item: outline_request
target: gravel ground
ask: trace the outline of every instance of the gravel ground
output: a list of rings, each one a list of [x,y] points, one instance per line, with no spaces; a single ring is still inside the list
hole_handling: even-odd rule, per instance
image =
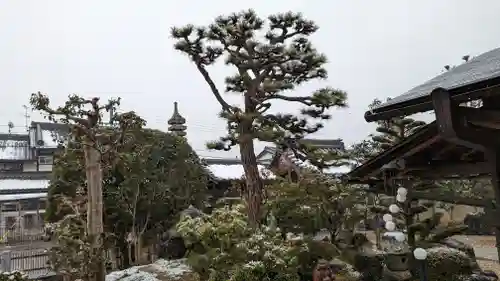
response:
[[[500,276],[500,264],[498,260],[498,256],[497,251],[495,244],[496,244],[494,236],[455,236],[456,239],[473,246],[480,266],[484,270],[489,270],[493,271]]]
[[[494,271],[499,277],[500,275],[500,264],[496,261],[478,260],[478,263],[483,270],[489,270]]]

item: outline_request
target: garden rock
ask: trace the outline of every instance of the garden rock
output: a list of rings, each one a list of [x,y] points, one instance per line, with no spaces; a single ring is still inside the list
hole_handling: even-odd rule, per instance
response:
[[[475,258],[467,253],[457,249],[442,246],[440,247],[427,248],[428,255],[426,260],[427,270],[429,280],[440,281],[447,281],[451,280],[464,281],[495,281],[499,278],[488,273],[482,272],[477,265]]]

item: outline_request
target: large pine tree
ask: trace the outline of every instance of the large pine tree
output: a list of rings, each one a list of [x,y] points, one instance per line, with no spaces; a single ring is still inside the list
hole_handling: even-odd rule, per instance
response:
[[[258,16],[251,10],[219,17],[210,25],[197,27],[190,25],[172,29],[172,35],[176,41],[175,48],[188,56],[204,79],[212,93],[222,108],[221,117],[227,120],[227,134],[218,141],[210,144],[210,149],[227,150],[238,144],[245,172],[246,184],[246,196],[249,218],[254,225],[260,221],[263,187],[263,182],[259,174],[254,147],[255,140],[275,143],[281,145],[287,142],[301,139],[308,134],[314,133],[323,127],[322,122],[311,122],[315,119],[320,121],[331,118],[327,110],[333,107],[346,107],[346,92],[328,87],[317,90],[310,94],[299,95],[295,88],[309,81],[327,78],[327,72],[325,68],[326,56],[315,49],[308,38],[319,29],[313,21],[304,19],[301,14],[291,12],[269,16],[266,21]],[[233,73],[226,77],[224,91],[241,95],[243,102],[241,106],[231,105],[223,98],[221,88],[217,85],[209,71],[209,67],[222,59]],[[283,101],[304,106],[298,114],[284,114],[269,110],[275,101]]]

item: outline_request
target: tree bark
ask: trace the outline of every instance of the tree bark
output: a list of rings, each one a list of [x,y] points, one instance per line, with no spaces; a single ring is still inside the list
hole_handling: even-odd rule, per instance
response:
[[[252,227],[258,226],[261,218],[261,210],[263,186],[263,182],[260,176],[257,163],[256,155],[255,155],[253,138],[251,136],[251,124],[249,125],[242,122],[241,126],[242,126],[240,138],[240,152],[246,180],[246,186],[245,193],[247,204],[249,221]]]
[[[105,281],[106,272],[105,268],[103,246],[102,241],[104,229],[103,224],[103,200],[101,160],[99,151],[94,146],[90,140],[86,140],[84,149],[85,155],[86,170],[88,195],[87,226],[88,235],[93,238],[92,243],[93,254],[98,257],[96,265],[96,272],[93,273],[92,280],[99,281]]]

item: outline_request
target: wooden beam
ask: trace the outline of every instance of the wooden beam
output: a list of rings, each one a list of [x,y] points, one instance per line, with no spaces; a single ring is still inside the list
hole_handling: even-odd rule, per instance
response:
[[[456,145],[454,144],[449,144],[447,145],[439,151],[433,156],[433,159],[441,159],[441,155],[442,156],[456,148]]]
[[[479,153],[477,152],[479,151],[472,149],[470,151],[465,153],[461,156],[461,160],[466,161],[467,161],[468,158],[475,153]]]
[[[487,209],[491,209],[494,205],[493,200],[489,199],[481,199],[469,198],[457,195],[452,192],[442,190],[434,192],[425,191],[421,191],[413,190],[411,196],[413,200],[422,200],[437,201],[441,202],[461,205],[465,205],[478,207],[482,207]],[[371,187],[365,191],[378,194],[384,194],[390,196],[394,196],[394,194],[390,194],[384,191],[383,189]]]
[[[436,116],[436,121],[438,125],[438,132],[442,137],[451,142],[470,148],[476,149],[481,151],[485,151],[487,147],[495,147],[500,145],[500,137],[499,130],[492,128],[482,126],[474,125],[472,121],[474,121],[478,124],[484,125],[488,117],[494,120],[498,117],[496,112],[497,110],[480,109],[461,107],[456,103],[451,100],[449,92],[442,88],[436,88],[431,94]]]
[[[425,200],[437,201],[446,203],[450,203],[460,205],[465,205],[478,207],[489,208],[493,207],[493,201],[486,199],[479,199],[469,198],[457,195],[452,192],[447,192],[443,191],[428,193],[430,192],[425,192],[415,191],[412,195],[414,199]]]
[[[431,92],[431,97],[434,107],[438,131],[438,134],[448,141],[460,145],[479,150],[484,151],[485,149],[481,142],[477,142],[479,136],[475,136],[468,134],[468,131],[458,118],[459,116],[457,112],[459,105],[453,102],[450,97],[450,93],[445,89],[441,88],[437,88]],[[470,138],[474,138],[475,141],[471,141]]]
[[[415,175],[415,176],[428,174],[429,176],[438,177],[442,176],[447,177],[467,175],[473,175],[490,174],[489,163],[485,162],[479,162],[477,163],[466,163],[462,164],[458,163],[454,164],[450,163],[451,164],[442,163],[444,164],[434,164],[419,166],[414,166],[406,167],[405,173],[408,175]]]
[[[419,144],[412,148],[402,155],[401,159],[404,159],[413,155],[414,154],[419,152],[429,146],[435,143],[442,138],[439,136],[434,136],[429,139]]]
[[[468,122],[477,126],[492,129],[500,129],[500,111],[496,110],[490,110],[481,108],[463,107],[457,107],[457,113]]]
[[[458,139],[456,131],[454,125],[456,124],[452,118],[452,104],[449,92],[442,88],[437,88],[431,92],[431,98],[434,106],[438,132],[441,136],[448,140],[454,140]]]
[[[490,166],[489,166],[492,177],[491,178],[491,182],[494,190],[495,198],[496,202],[500,202],[500,149],[496,148],[491,150],[486,153],[489,161]],[[497,219],[493,226],[495,228],[496,240],[496,244],[498,256],[500,257],[500,223]],[[489,214],[492,216],[496,216],[500,215],[499,210],[495,209],[496,210],[489,210],[493,213]]]

